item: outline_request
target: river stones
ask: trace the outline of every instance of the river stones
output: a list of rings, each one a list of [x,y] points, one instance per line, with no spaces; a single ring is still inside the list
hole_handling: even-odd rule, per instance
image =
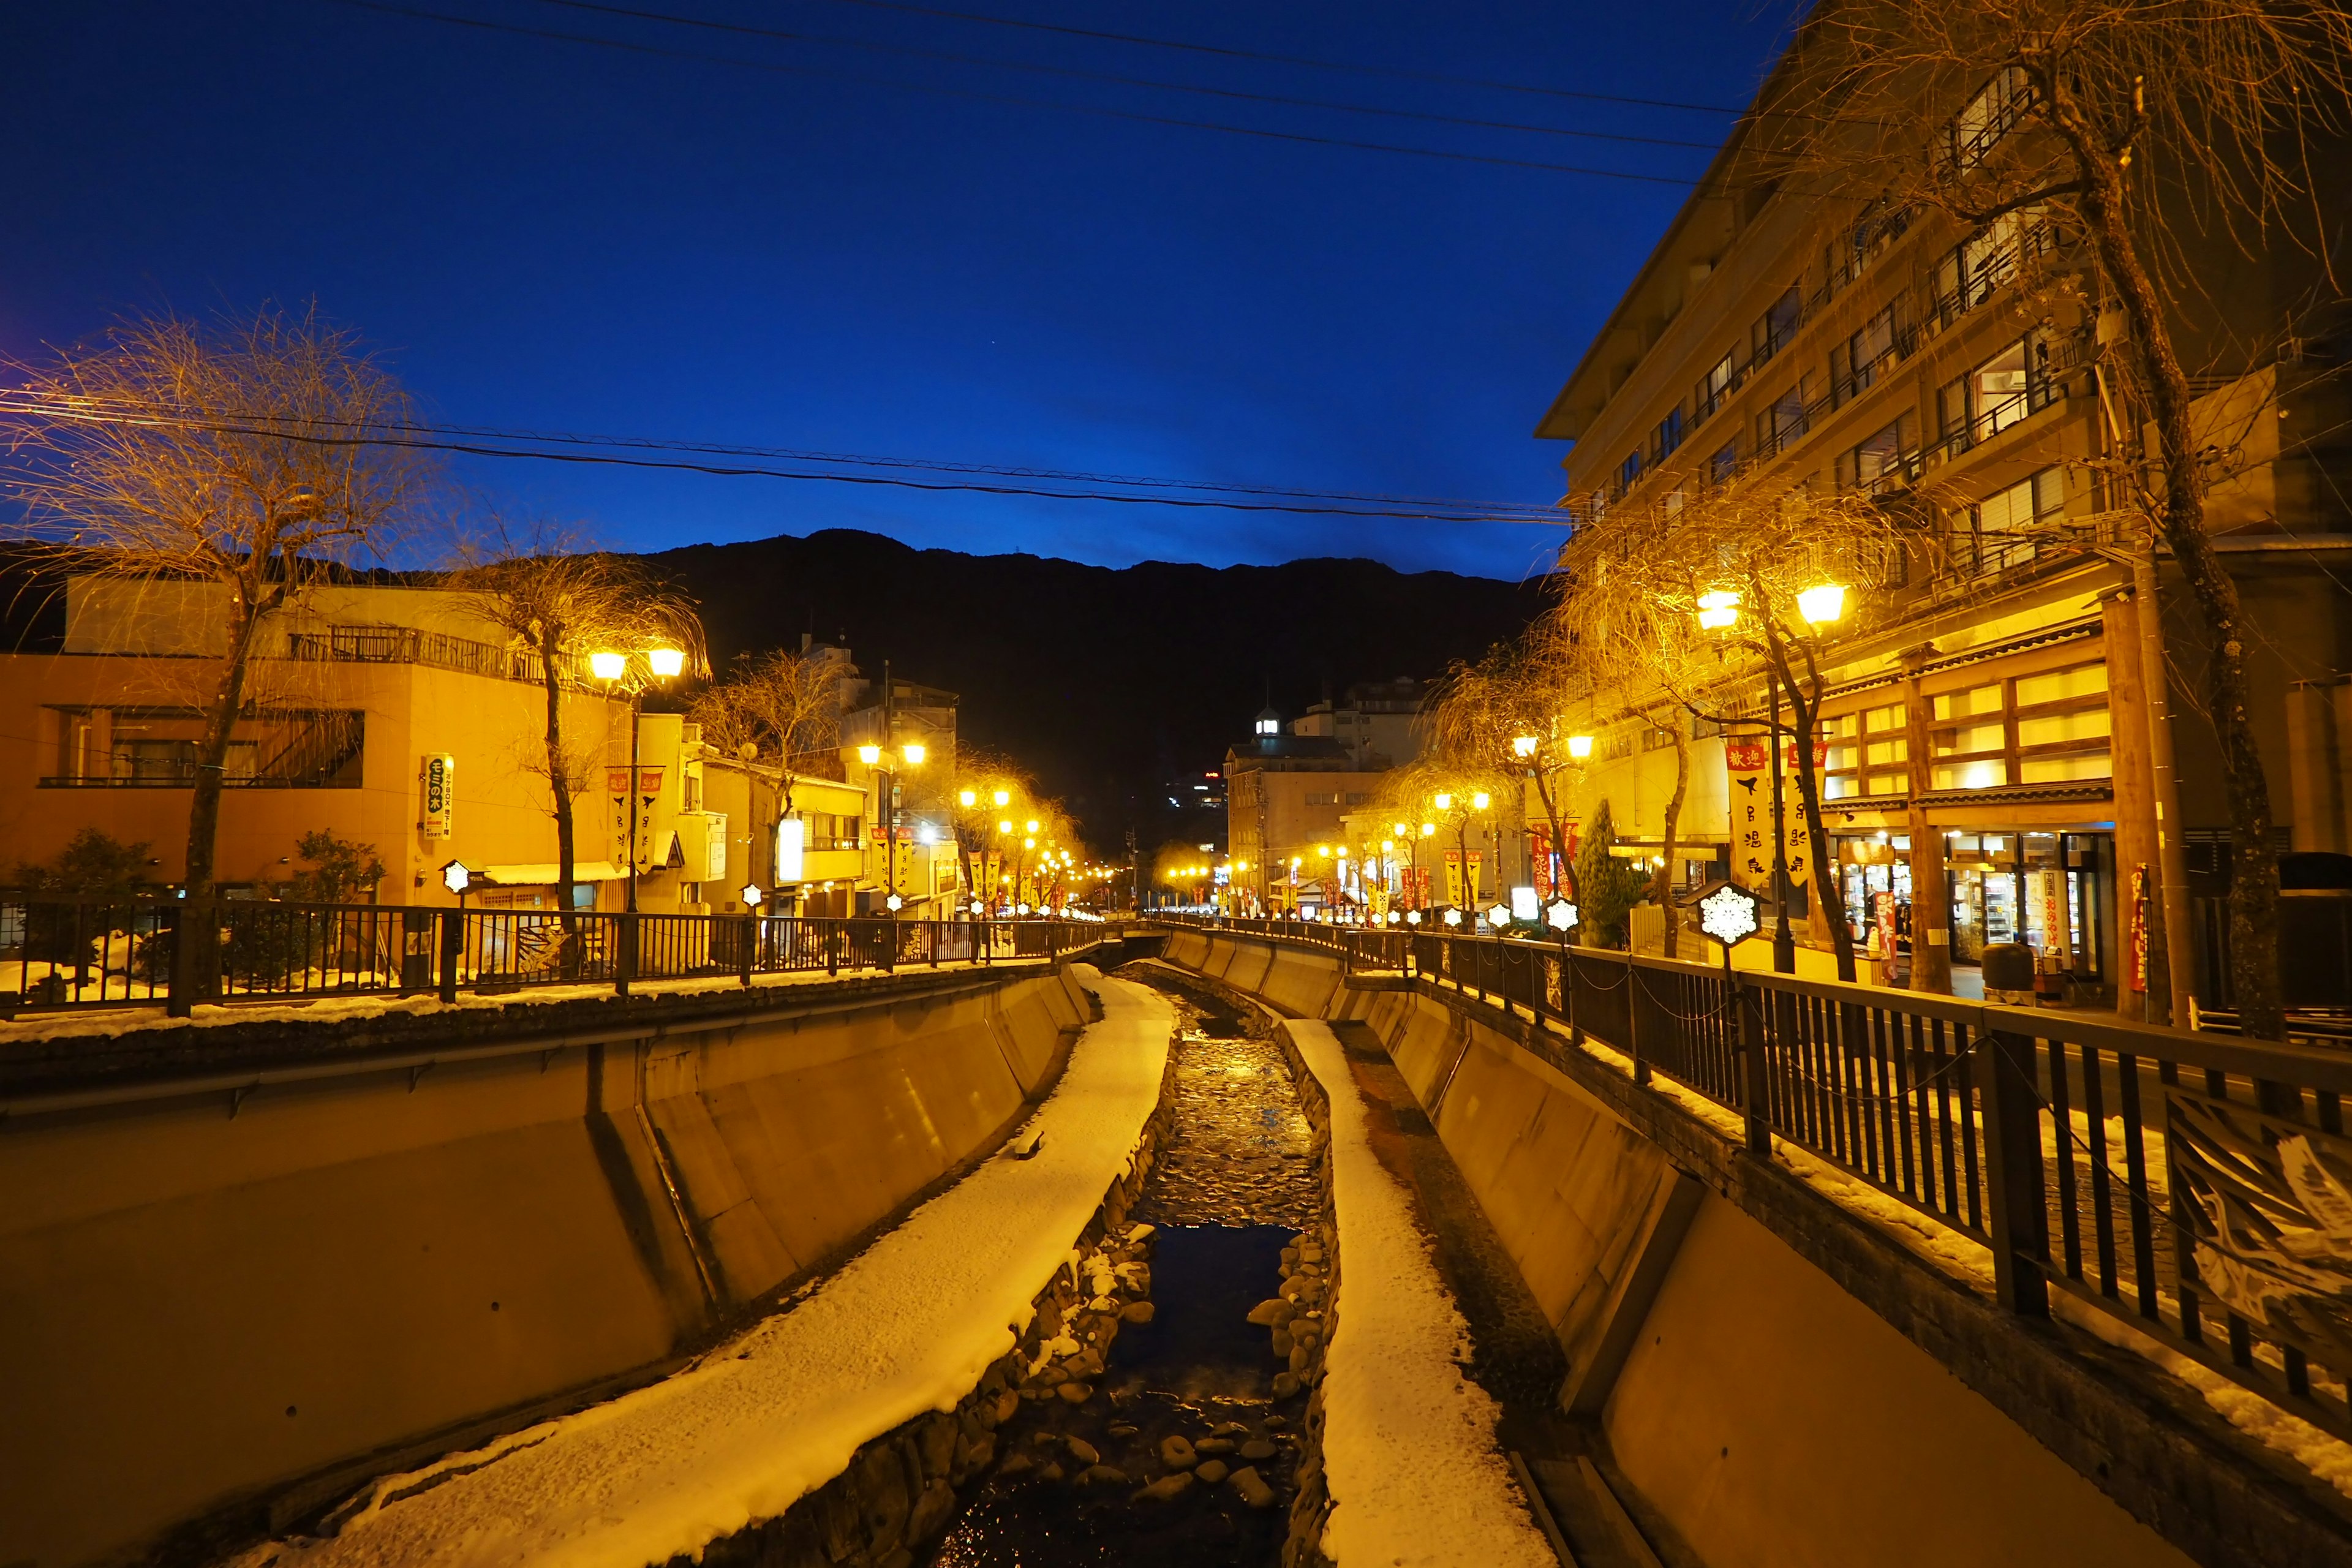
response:
[[[1229,1453],[1234,1450],[1235,1443],[1229,1437],[1210,1437],[1199,1440],[1193,1446],[1197,1453],[1214,1455]]]
[[[1211,1458],[1202,1462],[1192,1473],[1206,1485],[1214,1485],[1224,1480],[1230,1472],[1226,1464],[1222,1459]]]
[[[1066,1447],[1072,1458],[1082,1467],[1090,1467],[1101,1462],[1101,1455],[1097,1449],[1082,1438],[1072,1436],[1066,1441]]]
[[[1093,1390],[1091,1386],[1083,1383],[1074,1381],[1063,1383],[1055,1391],[1062,1400],[1073,1405],[1082,1405],[1091,1396]]]
[[[1286,1371],[1276,1374],[1273,1380],[1273,1394],[1278,1399],[1290,1397],[1297,1392],[1300,1379],[1295,1374]],[[1066,1395],[1068,1384],[1064,1389]]]
[[[1120,1319],[1129,1323],[1142,1324],[1151,1322],[1155,1314],[1155,1304],[1148,1300],[1139,1300],[1127,1305],[1119,1312]]]
[[[1172,1470],[1186,1470],[1192,1468],[1198,1461],[1192,1444],[1181,1435],[1171,1435],[1162,1440],[1158,1450],[1161,1461]]]
[[[1261,1510],[1272,1507],[1276,1500],[1275,1491],[1253,1466],[1234,1471],[1230,1478],[1233,1487],[1247,1506]]]
[[[1297,1308],[1291,1300],[1276,1298],[1262,1301],[1251,1310],[1247,1317],[1248,1321],[1255,1325],[1272,1328],[1279,1328],[1288,1323],[1297,1314]]]
[[[1083,1486],[1125,1486],[1129,1479],[1125,1471],[1115,1466],[1098,1463],[1088,1467],[1076,1477],[1076,1484]]]
[[[1238,1451],[1241,1458],[1251,1462],[1263,1461],[1273,1458],[1277,1451],[1276,1445],[1270,1440],[1262,1437],[1252,1439],[1242,1444]]]
[[[1163,1501],[1171,1500],[1190,1489],[1194,1482],[1192,1473],[1180,1470],[1144,1486],[1132,1494],[1132,1500],[1148,1500]]]

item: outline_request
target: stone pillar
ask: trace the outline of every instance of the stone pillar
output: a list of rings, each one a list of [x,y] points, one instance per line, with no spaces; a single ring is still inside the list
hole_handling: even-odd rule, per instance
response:
[[[1906,652],[1906,773],[1909,798],[1908,830],[1912,905],[1911,989],[1924,993],[1950,994],[1952,990],[1949,938],[1950,899],[1940,830],[1934,826],[1924,797],[1932,785],[1929,699],[1923,693],[1921,673],[1936,650],[1929,645]]]
[[[2115,827],[2115,863],[2110,899],[2110,929],[2115,931],[2116,1009],[2120,1016],[2135,1022],[2158,1021],[2164,1006],[2162,974],[2152,967],[2147,992],[2132,989],[2133,888],[2136,871],[2152,892],[2158,869],[2145,680],[2137,612],[2130,587],[2122,587],[2102,595],[2101,606],[2110,728]],[[2148,921],[2161,921],[2160,901],[2150,897],[2141,913]]]

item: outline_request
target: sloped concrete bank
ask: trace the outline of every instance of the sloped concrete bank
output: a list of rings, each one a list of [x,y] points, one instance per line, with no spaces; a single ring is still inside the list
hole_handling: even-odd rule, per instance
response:
[[[442,1015],[142,1032],[142,1037],[44,1046],[17,1061],[0,1142],[0,1375],[12,1417],[0,1431],[0,1563],[67,1564],[102,1555],[188,1561],[311,1521],[362,1480],[646,1382],[839,1260],[1000,1143],[1052,1087],[1090,1005],[1070,965],[774,987],[712,995],[460,1008]]]
[[[903,1563],[953,1513],[955,1485],[985,1467],[1009,1401],[1086,1398],[1081,1378],[1125,1313],[1148,1311],[1150,1234],[1119,1224],[1165,1139],[1171,1008],[1150,991],[1084,973],[1104,1009],[1077,1042],[1055,1091],[1000,1151],[787,1304],[658,1384],[412,1472],[379,1478],[316,1531],[257,1547],[238,1560],[248,1568],[401,1568],[418,1563],[625,1568],[670,1561]]]
[[[1349,989],[1329,955],[1226,933],[1177,931],[1165,949],[1168,960],[1274,986],[1387,1052],[1550,1321],[1569,1364],[1558,1402],[1625,1481],[1623,1502],[1664,1558],[1727,1568],[1784,1564],[2172,1563],[2352,1563],[2344,1500],[2229,1429],[2189,1389],[2167,1390],[2157,1370],[2063,1328],[2021,1325],[1925,1252],[1808,1186],[1781,1159],[1760,1161],[1666,1090],[1635,1085],[1608,1057],[1496,1007],[1424,983]]]

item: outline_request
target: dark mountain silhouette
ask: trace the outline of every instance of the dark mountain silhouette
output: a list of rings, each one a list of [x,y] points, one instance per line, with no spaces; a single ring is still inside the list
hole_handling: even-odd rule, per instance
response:
[[[1515,584],[1434,572],[1406,574],[1368,559],[1305,559],[1266,568],[1151,563],[1117,570],[1024,554],[981,556],[908,546],[863,531],[823,531],[808,536],[684,548],[647,557],[654,567],[700,601],[716,668],[741,651],[799,646],[803,634],[847,645],[866,674],[877,678],[887,658],[895,676],[961,693],[961,733],[1021,761],[1078,816],[1097,850],[1116,854],[1131,826],[1148,850],[1177,828],[1165,805],[1169,782],[1215,768],[1269,700],[1286,718],[1357,681],[1433,676],[1520,630],[1541,605],[1541,583]]]

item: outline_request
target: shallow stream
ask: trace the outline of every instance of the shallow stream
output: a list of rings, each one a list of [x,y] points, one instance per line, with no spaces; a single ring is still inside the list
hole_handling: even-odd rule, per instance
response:
[[[1310,1131],[1279,1048],[1234,1013],[1164,987],[1179,1016],[1172,1130],[1130,1219],[1154,1226],[1150,1321],[1120,1328],[1094,1396],[1076,1407],[1055,1401],[1029,1402],[998,1431],[996,1466],[927,1560],[939,1568],[1064,1568],[1112,1563],[1146,1568],[1264,1568],[1277,1562],[1285,1531],[1304,1394],[1276,1400],[1268,1334],[1245,1316],[1280,1287],[1281,1253],[1320,1213]],[[1130,976],[1152,984],[1149,970]]]

